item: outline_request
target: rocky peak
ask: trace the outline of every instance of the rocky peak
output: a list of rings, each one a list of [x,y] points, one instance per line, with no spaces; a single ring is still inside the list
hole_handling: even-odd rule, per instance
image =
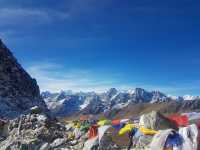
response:
[[[150,101],[152,97],[152,94],[148,92],[141,88],[136,88],[135,91],[134,95],[135,99],[145,101],[143,100],[147,101]]]
[[[153,98],[151,99],[155,100],[156,98],[156,100],[167,99],[167,96],[159,91],[154,91],[152,92]]]
[[[141,95],[147,92],[143,89],[141,88],[135,88],[135,94],[137,95]]]
[[[61,91],[57,97],[56,98],[57,101],[61,100],[66,98],[66,95],[64,91]]]
[[[37,84],[36,80],[32,78],[31,77],[22,67],[17,61],[16,59],[11,52],[0,39],[0,103],[1,101],[0,110],[0,114],[4,114],[5,108],[8,108],[10,112],[11,110],[19,112],[24,111],[30,108],[35,105],[39,105],[43,107],[47,107],[46,106],[44,102],[40,96],[40,92],[39,87]]]
[[[3,43],[1,41],[0,48],[0,80],[1,84],[0,91],[0,96],[3,97],[19,97],[19,96],[36,98],[40,96],[40,93],[39,88],[35,79],[32,79],[28,74],[20,65],[9,50],[9,49],[5,47]]]
[[[118,93],[117,89],[116,88],[112,88],[107,91],[107,96],[110,98]]]

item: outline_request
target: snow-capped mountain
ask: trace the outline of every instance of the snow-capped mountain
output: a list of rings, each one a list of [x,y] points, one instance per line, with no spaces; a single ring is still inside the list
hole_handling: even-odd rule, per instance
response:
[[[83,113],[97,114],[101,112],[105,112],[118,109],[122,109],[130,104],[145,103],[158,103],[162,102],[175,101],[180,102],[185,100],[185,101],[189,100],[193,101],[194,100],[200,100],[199,96],[182,96],[184,97],[178,96],[168,96],[163,93],[159,91],[154,91],[150,92],[145,90],[141,88],[137,88],[130,90],[118,90],[114,88],[112,88],[107,91],[102,93],[88,92],[80,92],[76,93],[71,91],[70,93],[68,92],[62,91],[59,93],[53,93],[46,91],[41,94],[47,105],[50,110],[56,115],[58,115],[63,116],[72,114],[75,112],[80,111]]]
[[[124,91],[120,91],[114,88],[112,88],[107,91],[103,93],[98,94],[100,93],[90,92],[86,93],[82,92],[76,93],[71,92],[71,95],[66,93],[67,92],[62,91],[59,93],[51,93],[47,91],[42,93],[41,95],[44,99],[49,109],[56,115],[62,115],[60,116],[68,115],[80,110],[84,113],[89,113],[96,114],[100,112],[104,112],[115,109],[120,109],[127,106],[128,104],[133,103],[148,103],[163,102],[171,99],[164,94],[158,91],[155,91],[149,92],[141,88],[137,88],[133,90]]]
[[[169,99],[177,101],[183,101],[184,100],[183,97],[179,96],[173,96],[169,95],[166,97],[169,97]]]
[[[183,97],[184,100],[193,100],[200,99],[200,97],[198,96],[185,95]]]

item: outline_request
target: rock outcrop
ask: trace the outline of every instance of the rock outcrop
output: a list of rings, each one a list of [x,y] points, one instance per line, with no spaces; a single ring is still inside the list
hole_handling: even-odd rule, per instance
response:
[[[0,149],[4,150],[9,149],[31,149],[29,150],[36,149],[48,149],[51,147],[52,149],[63,144],[64,143],[66,139],[65,137],[64,126],[62,126],[55,120],[50,119],[49,117],[44,114],[43,114],[29,113],[31,114],[24,115],[20,115],[19,117],[12,120],[8,121],[7,125],[4,129],[3,133],[7,133],[5,137],[0,135],[2,137],[0,143]]]
[[[0,39],[0,117],[14,117],[20,114],[34,106],[38,106],[42,108],[46,109],[46,107],[45,103],[41,97],[39,88],[35,79],[31,78],[31,77],[22,67],[17,61],[16,59],[11,52],[4,44]]]

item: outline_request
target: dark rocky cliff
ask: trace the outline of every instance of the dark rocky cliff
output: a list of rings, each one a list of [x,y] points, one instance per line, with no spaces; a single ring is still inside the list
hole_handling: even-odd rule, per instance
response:
[[[36,105],[42,107],[42,108],[46,108],[45,102],[43,100],[40,96],[40,92],[39,87],[37,84],[36,80],[32,78],[31,77],[22,67],[17,61],[16,59],[11,52],[4,44],[0,39],[0,115],[3,116],[16,116],[22,112],[27,110],[31,107],[32,107]]]

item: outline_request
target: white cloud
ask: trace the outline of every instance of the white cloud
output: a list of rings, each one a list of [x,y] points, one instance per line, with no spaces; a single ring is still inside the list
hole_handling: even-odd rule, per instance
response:
[[[69,17],[69,14],[66,12],[59,11],[53,10],[37,9],[27,8],[1,8],[0,10],[0,14],[1,26],[10,25],[17,25],[30,24],[32,23],[33,25],[38,24],[44,23],[48,23],[52,21],[65,19]]]
[[[114,82],[110,80],[108,81],[103,81],[97,80],[91,77],[92,76],[92,72],[88,70],[84,70],[80,69],[74,70],[65,71],[64,67],[60,65],[52,63],[43,63],[39,64],[35,64],[28,67],[27,69],[31,76],[37,79],[39,85],[42,92],[43,91],[48,90],[53,92],[57,92],[61,90],[65,90],[69,89],[75,91],[92,91],[101,92],[112,87],[113,83]]]

